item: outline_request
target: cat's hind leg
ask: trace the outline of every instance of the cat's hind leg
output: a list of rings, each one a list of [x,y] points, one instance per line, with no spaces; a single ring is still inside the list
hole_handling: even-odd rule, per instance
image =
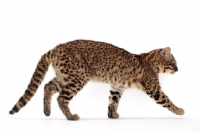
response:
[[[44,103],[44,113],[46,116],[50,116],[51,110],[51,102],[52,96],[56,93],[60,91],[60,86],[58,85],[60,85],[57,79],[55,78],[53,79],[49,82],[50,83],[45,84],[44,89],[44,101],[43,99]]]
[[[83,87],[87,82],[88,80],[84,78],[68,76],[69,77],[65,77],[64,80],[63,84],[64,86],[59,94],[58,98],[57,99],[59,106],[61,110],[68,120],[79,120],[79,116],[76,114],[72,114],[69,108],[69,103],[72,99]]]
[[[119,103],[121,97],[123,92],[125,89],[124,87],[115,85],[111,85],[110,95],[109,98],[108,113],[108,117],[111,118],[119,118],[119,113],[118,115],[117,110]]]

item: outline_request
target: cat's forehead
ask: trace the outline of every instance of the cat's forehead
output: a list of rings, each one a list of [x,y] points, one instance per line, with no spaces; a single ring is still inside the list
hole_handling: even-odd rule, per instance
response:
[[[174,56],[172,55],[174,54],[171,54],[172,60],[176,62],[176,60]]]
[[[166,61],[169,62],[173,62],[171,63],[176,62],[176,60],[173,55],[174,54],[171,54],[166,57],[167,58]]]

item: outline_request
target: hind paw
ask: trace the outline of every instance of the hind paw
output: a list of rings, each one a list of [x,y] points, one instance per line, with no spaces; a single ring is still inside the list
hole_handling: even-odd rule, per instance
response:
[[[110,105],[108,109],[108,116],[109,118],[113,118],[114,119],[119,118],[119,115],[116,111],[116,109],[114,105]]]
[[[51,112],[50,110],[44,110],[44,114],[47,116],[50,116]]]
[[[75,121],[80,119],[80,118],[77,114],[73,114],[75,115],[72,115],[66,118],[69,120]]]

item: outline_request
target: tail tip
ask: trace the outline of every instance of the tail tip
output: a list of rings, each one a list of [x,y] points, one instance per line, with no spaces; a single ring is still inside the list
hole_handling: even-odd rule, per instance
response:
[[[14,115],[15,112],[12,110],[11,111],[10,109],[9,114]]]

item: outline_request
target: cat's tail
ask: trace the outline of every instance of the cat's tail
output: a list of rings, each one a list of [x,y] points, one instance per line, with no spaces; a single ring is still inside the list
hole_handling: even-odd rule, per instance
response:
[[[9,112],[9,114],[13,114],[12,115],[16,113],[22,108],[29,102],[36,92],[39,86],[43,80],[47,71],[49,66],[54,59],[55,61],[55,57],[54,50],[55,49],[51,50],[42,56],[38,63],[35,71],[32,77],[27,89],[26,89],[24,94],[23,95]]]

